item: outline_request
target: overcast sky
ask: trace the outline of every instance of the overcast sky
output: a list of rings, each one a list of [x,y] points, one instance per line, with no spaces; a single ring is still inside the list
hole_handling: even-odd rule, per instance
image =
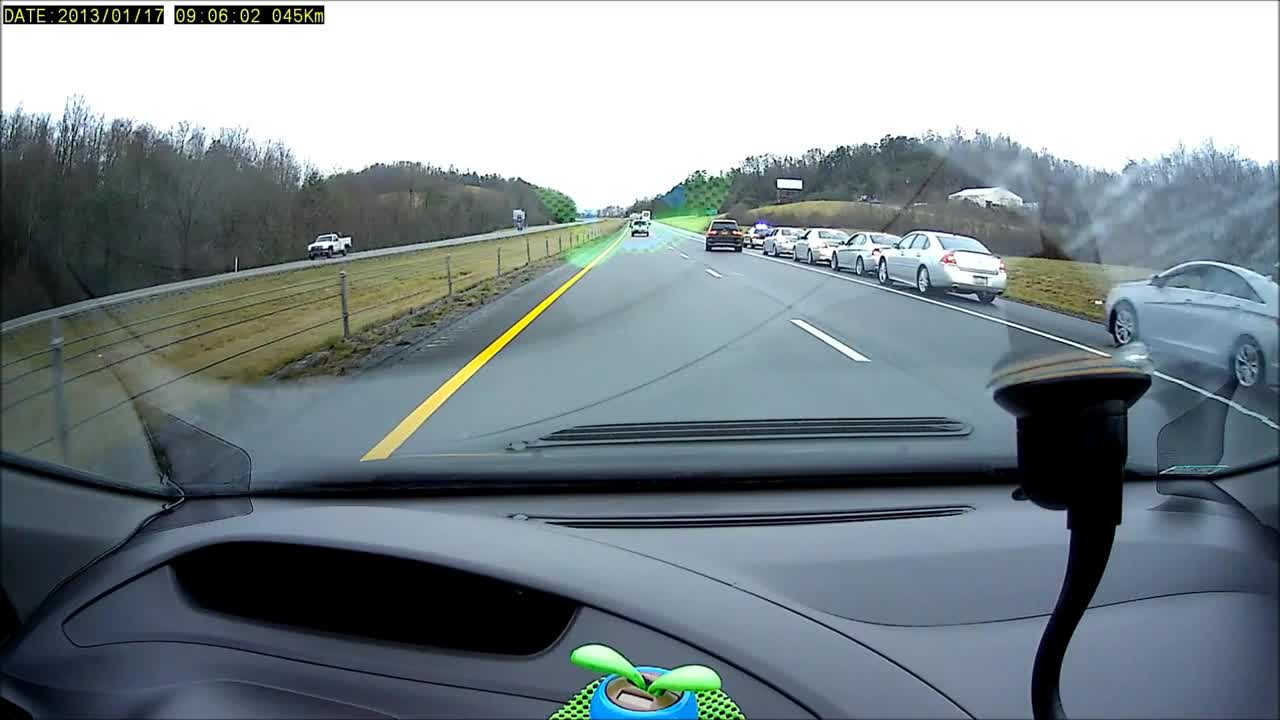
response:
[[[664,191],[695,169],[726,169],[752,153],[798,154],[810,148],[872,142],[884,135],[980,128],[1084,164],[1108,168],[1209,138],[1262,162],[1278,158],[1278,3],[1104,2],[879,3],[651,2],[327,2],[324,26],[197,27],[172,25],[172,2],[163,27],[4,27],[0,47],[0,99],[4,108],[59,113],[68,95],[83,94],[95,111],[167,126],[185,119],[211,127],[240,126],[259,139],[281,139],[324,170],[357,169],[372,163],[412,160],[512,175],[565,191],[583,207],[619,204]]]

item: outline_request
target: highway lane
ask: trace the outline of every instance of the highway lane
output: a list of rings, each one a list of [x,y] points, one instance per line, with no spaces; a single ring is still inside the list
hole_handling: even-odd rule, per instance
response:
[[[924,302],[907,292],[890,293],[872,283],[743,253],[705,253],[694,236],[660,226],[653,239],[629,239],[466,383],[396,450],[396,455],[446,451],[462,442],[521,430],[529,440],[561,427],[591,423],[836,416],[953,416],[975,425],[974,441],[1012,448],[1013,422],[991,399],[986,381],[1004,359],[1039,357],[1103,345],[1105,332],[1095,324],[1010,302],[999,302],[986,313],[1016,326],[978,317],[977,302],[957,297]],[[1132,455],[1155,464],[1158,452],[1169,452],[1170,433],[1161,444],[1158,429],[1206,402],[1203,394],[1171,382],[1159,381],[1132,414]],[[1226,457],[1256,457],[1258,447],[1275,446],[1275,432],[1266,415],[1229,410],[1226,419]]]
[[[460,245],[521,234],[511,228],[496,231],[436,241],[368,250],[356,250],[345,257],[312,260],[306,259],[206,276],[189,280],[147,287],[60,306],[6,321],[0,324],[0,333],[6,333],[56,317],[64,317],[87,311],[160,295],[206,287],[225,282],[242,280],[254,276],[275,274],[313,267],[319,264],[339,263],[434,248]],[[524,233],[588,224],[597,220],[528,227]],[[305,242],[298,245],[300,254],[305,255]]]
[[[438,336],[406,349],[398,361],[354,377],[242,389],[222,412],[186,419],[243,447],[253,456],[255,472],[269,473],[320,456],[351,463],[369,454],[466,365],[574,277],[578,280],[478,369],[427,416],[419,418],[387,454],[399,457],[506,445],[512,439],[532,440],[567,426],[598,423],[812,417],[947,416],[971,423],[974,445],[1014,457],[1014,422],[992,400],[986,382],[1006,356],[1043,357],[1079,346],[1107,349],[1097,325],[1005,301],[987,307],[963,298],[919,298],[823,270],[745,253],[706,252],[688,235],[659,225],[653,238],[622,239],[609,255],[583,274],[577,264],[560,268],[476,311]],[[1155,466],[1158,454],[1176,446],[1188,464],[1212,450],[1215,440],[1203,416],[1159,432],[1184,413],[1223,410],[1224,463],[1254,460],[1277,443],[1273,417],[1249,415],[1173,382],[1159,380],[1131,413],[1131,457]]]

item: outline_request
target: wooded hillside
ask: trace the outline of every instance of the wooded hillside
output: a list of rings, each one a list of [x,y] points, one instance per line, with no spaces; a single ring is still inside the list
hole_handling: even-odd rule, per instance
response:
[[[82,99],[73,98],[60,118],[17,111],[0,115],[0,306],[6,319],[50,307],[126,290],[232,270],[234,263],[246,268],[305,258],[305,247],[318,233],[339,232],[353,237],[356,251],[422,242],[510,227],[513,208],[525,208],[529,225],[548,223],[553,215],[539,198],[546,191],[519,180],[409,162],[372,165],[360,171],[326,175],[306,166],[284,142],[253,140],[244,129],[210,130],[187,122],[165,131],[132,119],[110,119],[94,114]]]
[[[969,137],[957,131],[947,138],[933,133],[921,137],[887,136],[876,143],[842,146],[830,151],[811,150],[799,157],[765,155],[749,157],[730,173],[731,181],[717,210],[744,221],[754,221],[753,209],[775,204],[777,178],[802,179],[804,188],[791,201],[833,200],[856,203],[843,208],[843,220],[852,226],[887,220],[886,230],[920,227],[955,231],[988,225],[1001,227],[1001,252],[1158,267],[1189,259],[1218,259],[1272,273],[1276,260],[1280,211],[1280,170],[1275,162],[1263,166],[1208,143],[1196,149],[1179,148],[1157,160],[1132,160],[1120,173],[1095,170],[1023,146],[1008,137],[976,132]],[[960,206],[946,202],[949,195],[965,188],[1003,186],[1039,207],[1016,212]],[[638,202],[634,207],[649,207],[657,214],[699,214],[699,207],[669,207],[684,184],[705,185],[706,173],[697,173],[665,194]]]

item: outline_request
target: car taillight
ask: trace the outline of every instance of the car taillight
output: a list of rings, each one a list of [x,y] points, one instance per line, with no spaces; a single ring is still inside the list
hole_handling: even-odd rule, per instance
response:
[[[878,248],[873,248],[871,255],[874,256],[880,254],[881,250]]]
[[[1006,267],[1005,263],[1002,258],[1001,260],[1000,258],[999,265],[999,272],[1003,273],[1006,272]]]
[[[941,261],[942,264],[953,265],[957,265],[956,259],[953,253],[949,252],[942,256]]]

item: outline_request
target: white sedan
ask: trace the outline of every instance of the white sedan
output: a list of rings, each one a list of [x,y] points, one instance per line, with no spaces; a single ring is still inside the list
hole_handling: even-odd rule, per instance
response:
[[[1212,261],[1198,261],[1179,264],[1146,280],[1120,283],[1110,290],[1104,305],[1107,328],[1119,346],[1141,339],[1156,357],[1163,355],[1213,369],[1225,369],[1240,387],[1280,386],[1280,331],[1276,328],[1280,315],[1280,288],[1274,280],[1245,268]]]
[[[849,241],[849,235],[841,230],[825,228],[812,228],[805,231],[796,241],[793,251],[792,258],[797,261],[805,261],[812,265],[820,262],[829,264],[837,246]]]

